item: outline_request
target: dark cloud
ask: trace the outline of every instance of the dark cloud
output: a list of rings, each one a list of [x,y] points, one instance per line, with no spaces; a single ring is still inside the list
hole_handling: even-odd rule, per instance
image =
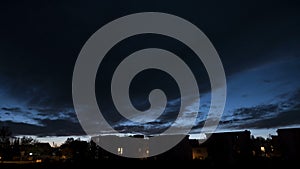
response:
[[[205,2],[191,1],[187,2],[167,1],[153,1],[149,2],[129,1],[120,1],[106,2],[92,1],[88,3],[81,1],[73,1],[69,3],[42,0],[30,2],[1,2],[0,14],[2,23],[0,28],[1,44],[0,52],[1,56],[0,69],[0,75],[8,77],[9,93],[17,98],[24,98],[32,105],[72,106],[71,91],[71,81],[74,64],[81,48],[85,42],[95,31],[108,22],[121,16],[132,13],[146,11],[160,11],[178,15],[192,22],[205,32],[217,49],[225,66],[226,73],[230,74],[277,57],[276,52],[287,52],[291,54],[298,52],[297,44],[299,44],[300,35],[299,31],[299,4],[295,2],[271,1],[252,1],[240,2],[232,1],[228,2],[210,1]]]
[[[202,2],[198,1],[153,1],[149,2],[133,1],[76,1],[68,2],[41,0],[37,1],[30,1],[16,2],[10,1],[0,2],[0,18],[1,22],[0,33],[0,99],[1,113],[11,113],[4,116],[16,115],[37,121],[41,126],[32,124],[9,122],[4,122],[12,127],[14,132],[24,134],[55,135],[78,134],[83,133],[76,118],[72,103],[72,81],[73,69],[78,55],[82,47],[88,38],[103,25],[115,19],[128,14],[147,11],[153,11],[170,13],[184,18],[198,26],[209,38],[217,50],[223,63],[227,76],[235,74],[275,60],[284,60],[288,57],[299,57],[300,31],[300,3],[295,1],[257,1],[226,1],[222,2],[215,0]],[[274,104],[266,104],[252,107],[242,106],[234,111],[234,116],[240,117],[222,121],[221,124],[229,124],[233,122],[248,122],[252,124],[242,125],[238,127],[259,127],[275,125],[284,123],[279,121],[279,117],[284,118],[293,117],[290,123],[298,123],[295,112],[291,110],[291,117],[281,111],[285,106],[290,107],[294,100],[299,99],[299,94],[281,106]],[[159,40],[156,45],[184,52],[183,48],[177,48],[175,44],[167,43]],[[152,40],[139,40],[144,43],[131,42],[127,45],[135,49],[144,44],[152,44]],[[201,73],[203,91],[206,91],[208,85]],[[268,119],[263,118],[265,114],[272,115],[275,111],[280,113],[276,116],[272,116]],[[123,55],[129,48],[123,50],[115,51],[115,55]],[[270,85],[274,82],[265,77],[262,82]],[[199,67],[193,66],[197,71],[206,73],[203,67]],[[149,124],[153,128],[157,128],[162,122]],[[248,94],[243,94],[243,98],[252,97]],[[259,121],[251,121],[251,119],[262,119]],[[287,93],[286,98],[291,94]]]
[[[280,111],[280,106],[278,105],[271,104],[269,105],[261,105],[249,108],[240,108],[236,110],[235,111],[233,115],[233,120],[235,120],[235,117],[242,118],[240,117],[245,117],[242,119],[239,120],[253,119],[260,119],[264,117],[265,116],[270,116],[270,113],[272,113],[274,114]]]
[[[19,112],[22,110],[18,107],[10,108],[9,108],[4,107],[0,109],[2,110],[12,112]]]
[[[238,127],[241,128],[252,128],[256,129],[263,128],[280,128],[286,126],[300,125],[300,109],[297,110],[293,110],[279,113],[277,116],[265,119],[263,119],[248,123],[243,123]]]
[[[24,107],[21,108],[17,107],[12,107],[8,108],[4,107],[0,109],[0,121],[10,121],[39,126],[47,126],[49,122],[46,120],[54,121],[58,120],[62,120],[69,121],[69,123],[79,123],[77,119],[76,115],[73,109],[49,108],[36,108],[36,109]]]
[[[12,107],[8,108],[4,107],[0,109],[0,126],[9,126],[11,130],[14,135],[26,135],[49,136],[57,136],[80,135],[85,135],[85,134],[80,125],[76,117],[75,111],[71,109],[39,108],[30,108],[22,107],[24,108],[16,107]]]
[[[71,122],[68,120],[43,120],[42,123],[46,125],[44,126],[39,126],[31,124],[13,122],[11,121],[0,121],[0,125],[3,126],[9,126],[10,130],[12,131],[13,135],[34,135],[42,137],[45,136],[59,136],[80,135],[85,135],[85,133],[82,129],[79,123],[75,123]]]
[[[298,125],[300,124],[300,107],[299,90],[297,90],[293,96],[286,100],[282,102],[275,104],[264,105],[260,105],[248,108],[240,108],[235,110],[232,119],[228,120],[224,120],[220,122],[220,128],[224,128],[247,129],[253,129],[276,128],[281,128],[279,127]]]

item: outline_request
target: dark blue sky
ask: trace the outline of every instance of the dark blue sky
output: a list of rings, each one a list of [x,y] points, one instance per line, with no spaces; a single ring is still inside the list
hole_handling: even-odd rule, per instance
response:
[[[73,69],[78,55],[82,47],[88,38],[102,26],[111,21],[125,15],[140,12],[153,11],[174,14],[191,22],[201,29],[209,38],[218,52],[223,64],[227,78],[228,95],[225,109],[218,131],[253,129],[273,129],[300,125],[300,78],[300,4],[295,1],[235,1],[225,2],[213,1],[150,1],[146,2],[132,1],[109,1],[105,2],[95,1],[52,1],[41,0],[28,2],[1,2],[0,10],[0,126],[9,125],[14,134],[26,134],[42,136],[75,135],[84,135],[73,108],[72,97],[72,79]],[[127,44],[117,49],[113,54],[120,55],[141,47],[148,47],[154,44],[167,49],[173,49],[185,54],[189,52],[182,46],[178,48],[177,43],[164,37],[145,37],[141,36],[134,39],[128,39]],[[209,94],[207,76],[204,68],[196,64],[190,65],[197,71],[202,102],[199,115],[193,132],[197,132],[205,117],[210,98]],[[120,121],[115,124],[115,128],[125,128],[135,124],[126,121]],[[140,99],[138,93],[134,99],[139,105],[145,101]],[[167,124],[159,123],[149,127],[160,128]],[[175,96],[169,101],[174,105],[178,104]],[[179,125],[184,125],[189,122],[188,117]],[[99,86],[101,90],[101,81]]]

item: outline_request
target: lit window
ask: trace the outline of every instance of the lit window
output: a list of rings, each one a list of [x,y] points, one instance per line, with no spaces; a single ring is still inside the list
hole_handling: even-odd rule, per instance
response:
[[[149,154],[149,150],[146,150],[146,154]]]
[[[264,152],[265,152],[265,147],[261,147],[261,151]]]
[[[121,148],[116,149],[118,150],[118,155],[122,155],[123,153],[123,148],[119,147]]]

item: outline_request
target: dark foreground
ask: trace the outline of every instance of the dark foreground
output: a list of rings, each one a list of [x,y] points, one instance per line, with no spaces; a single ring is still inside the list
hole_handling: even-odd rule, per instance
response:
[[[96,161],[64,162],[40,163],[0,163],[0,168],[3,169],[54,169],[77,168],[81,168],[85,169],[86,167],[107,168],[107,167],[111,168],[115,167],[122,166],[122,168],[131,167],[137,167],[139,168],[144,166],[151,167],[158,167],[162,163],[166,162],[166,164],[173,165],[195,166],[195,165],[201,168],[219,168],[223,167],[228,168],[226,167],[241,168],[266,168],[291,167],[298,163],[295,161],[269,160],[254,160],[234,162],[221,161],[215,162],[209,161],[185,160],[187,161],[169,160],[131,160],[127,160],[114,160],[100,161]]]

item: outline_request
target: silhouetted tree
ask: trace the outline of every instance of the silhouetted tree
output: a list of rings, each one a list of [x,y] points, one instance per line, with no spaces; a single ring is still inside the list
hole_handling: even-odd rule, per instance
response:
[[[38,140],[31,137],[25,136],[23,136],[20,141],[20,144],[23,145],[30,145],[40,142]]]
[[[10,127],[5,126],[2,126],[0,130],[0,143],[6,143],[10,141],[8,140],[12,137],[12,133],[9,128]]]
[[[89,142],[89,150],[92,161],[93,160],[99,159],[99,155],[98,148],[97,144],[92,140]]]
[[[20,154],[21,156],[20,151],[20,138],[17,137],[13,139],[11,147],[13,156],[17,158],[14,159],[19,159],[20,161]]]
[[[63,156],[69,160],[73,161],[74,162],[78,162],[89,159],[90,158],[89,154],[89,146],[88,142],[84,141],[80,141],[79,139],[74,140],[73,138],[68,138],[60,147],[62,155]]]
[[[12,156],[12,154],[10,150],[10,138],[12,137],[12,133],[9,128],[9,127],[6,126],[2,126],[0,130],[0,155],[2,160],[6,160],[11,158]]]

